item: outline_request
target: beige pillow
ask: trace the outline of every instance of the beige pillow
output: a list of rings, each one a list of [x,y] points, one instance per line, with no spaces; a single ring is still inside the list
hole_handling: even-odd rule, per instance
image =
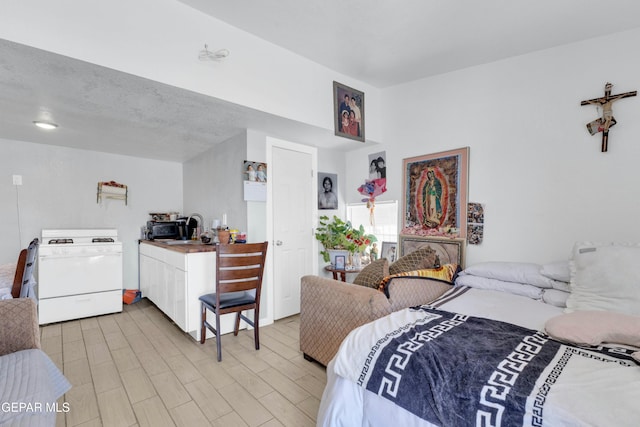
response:
[[[356,277],[353,282],[353,284],[369,287],[377,289],[382,280],[389,275],[389,266],[387,258],[382,258],[372,262],[363,269]]]
[[[628,345],[640,348],[640,316],[633,316],[620,313],[604,311],[575,311],[575,312],[559,315],[548,320],[545,325],[546,332],[549,336],[560,341],[581,345],[588,345],[595,346],[604,343],[611,343]]]

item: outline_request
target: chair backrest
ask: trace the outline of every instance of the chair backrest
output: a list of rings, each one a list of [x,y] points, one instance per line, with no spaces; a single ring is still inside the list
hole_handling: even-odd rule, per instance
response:
[[[39,242],[38,237],[32,240],[27,249],[23,249],[20,253],[12,288],[12,295],[14,298],[25,297],[28,290],[28,285],[34,272],[37,257]]]
[[[13,298],[19,298],[22,285],[22,279],[26,263],[27,255],[27,249],[22,249],[19,255],[17,264],[13,283],[11,293]]]
[[[218,244],[216,247],[216,293],[219,295],[224,293],[251,290],[256,289],[256,304],[259,300],[268,244],[268,242],[260,243],[236,244]]]

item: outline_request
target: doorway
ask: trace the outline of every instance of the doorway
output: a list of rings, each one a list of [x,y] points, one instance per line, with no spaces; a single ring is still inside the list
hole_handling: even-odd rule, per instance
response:
[[[300,310],[300,278],[305,275],[314,273],[317,269],[317,258],[314,251],[315,245],[313,230],[317,184],[315,171],[317,159],[317,152],[316,148],[290,142],[268,138],[267,143],[268,160],[271,169],[270,176],[271,197],[267,197],[267,225],[271,243],[273,256],[272,269],[272,288],[273,320],[297,314]]]

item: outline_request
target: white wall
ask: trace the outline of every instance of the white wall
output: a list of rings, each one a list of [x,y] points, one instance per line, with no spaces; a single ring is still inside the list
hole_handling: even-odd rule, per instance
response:
[[[333,131],[333,110],[332,85],[334,80],[366,93],[367,139],[379,140],[381,135],[380,102],[379,91],[364,83],[336,72],[225,23],[174,0],[112,0],[107,3],[96,0],[44,2],[40,0],[9,0],[3,2],[0,17],[0,38],[46,50],[218,98]],[[226,48],[230,50],[230,56],[223,62],[202,62],[196,58],[206,42],[211,50]]]
[[[21,248],[25,248],[34,237],[40,238],[42,228],[117,228],[119,237],[123,244],[123,266],[124,288],[138,288],[138,255],[137,240],[140,236],[140,227],[146,224],[149,212],[182,211],[182,165],[178,163],[152,160],[74,149],[0,139],[0,219],[0,236],[0,264],[16,262]],[[96,203],[97,182],[111,180],[127,185],[129,192],[128,205],[119,200],[107,199],[100,204]],[[22,175],[23,185],[16,187],[12,185],[12,175]]]
[[[485,233],[483,244],[467,246],[467,265],[492,260],[544,262],[567,258],[575,240],[640,241],[640,232],[635,215],[640,209],[637,164],[640,154],[640,121],[636,119],[640,111],[640,97],[626,98],[615,103],[613,109],[618,123],[610,132],[609,152],[600,153],[601,137],[588,135],[585,125],[599,116],[594,106],[580,106],[580,101],[603,96],[605,82],[614,83],[613,94],[640,89],[640,58],[632,54],[640,41],[640,29],[584,42],[564,46],[418,81],[385,90],[383,94],[383,146],[379,149],[364,149],[347,154],[348,174],[348,201],[357,201],[360,197],[354,188],[367,174],[367,154],[384,149],[387,153],[388,191],[379,200],[401,199],[402,181],[401,170],[403,158],[470,146],[469,201],[485,204]]]
[[[184,163],[184,204],[185,214],[198,213],[204,217],[206,227],[211,227],[212,219],[218,219],[222,221],[223,215],[227,214],[228,226],[239,230],[246,230],[247,224],[247,211],[246,204],[243,199],[243,164],[247,154],[246,132],[243,132],[215,146],[201,155]]]

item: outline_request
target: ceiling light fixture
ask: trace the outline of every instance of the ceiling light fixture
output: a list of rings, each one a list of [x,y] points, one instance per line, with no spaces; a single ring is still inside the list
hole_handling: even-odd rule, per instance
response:
[[[228,49],[220,49],[214,52],[208,50],[207,44],[205,44],[204,49],[199,52],[198,60],[203,61],[220,61],[224,59],[229,56],[230,52]]]
[[[58,128],[58,125],[54,123],[50,122],[40,121],[33,121],[33,125],[34,124],[40,128],[48,130],[52,130]]]

